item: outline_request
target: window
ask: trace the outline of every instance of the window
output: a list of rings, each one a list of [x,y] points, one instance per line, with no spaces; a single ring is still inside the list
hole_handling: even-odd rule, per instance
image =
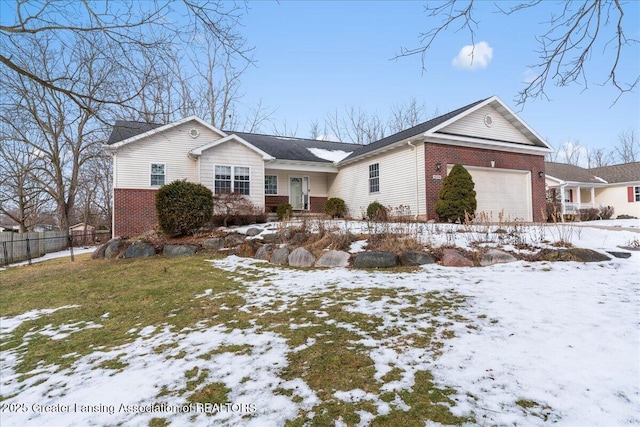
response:
[[[380,191],[379,180],[379,163],[369,165],[369,193],[376,193]]]
[[[640,186],[636,186],[635,188],[634,186],[634,198],[635,202],[640,202]]]
[[[250,195],[250,171],[248,167],[234,167],[234,176],[233,191],[245,195]]]
[[[215,194],[223,194],[232,192],[231,170],[231,166],[219,166],[215,165],[214,191]]]
[[[161,164],[153,163],[152,165],[151,163],[150,185],[155,186],[160,186],[165,184],[165,164]]]
[[[277,187],[277,176],[275,175],[266,175],[265,178],[265,195],[276,195],[278,194]]]
[[[214,188],[214,194],[223,194],[235,192],[244,195],[250,195],[250,167],[230,166],[215,165]]]

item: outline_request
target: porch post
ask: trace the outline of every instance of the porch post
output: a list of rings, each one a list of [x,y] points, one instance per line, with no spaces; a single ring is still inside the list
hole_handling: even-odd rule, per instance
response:
[[[581,207],[581,187],[579,186],[578,185],[576,191],[577,195],[576,200],[577,206],[578,211]]]
[[[561,212],[562,218],[564,218],[565,212],[565,190],[564,186],[561,185],[560,188],[560,192],[561,208]]]
[[[595,202],[595,187],[591,187],[590,191],[591,195],[591,203],[593,208],[595,208],[596,207]]]

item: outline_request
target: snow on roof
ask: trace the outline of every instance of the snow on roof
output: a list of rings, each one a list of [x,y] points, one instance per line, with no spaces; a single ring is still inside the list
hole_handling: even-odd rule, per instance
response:
[[[341,150],[330,150],[318,148],[307,148],[307,150],[317,157],[326,160],[334,162],[338,162],[350,155],[353,152],[349,152]]]

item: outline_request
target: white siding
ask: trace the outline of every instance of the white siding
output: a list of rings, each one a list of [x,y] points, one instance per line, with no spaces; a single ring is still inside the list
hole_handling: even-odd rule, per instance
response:
[[[533,145],[533,143],[497,111],[492,107],[488,105],[473,112],[438,131],[439,132],[472,137],[483,138]],[[484,118],[488,115],[491,117],[493,122],[491,127],[486,126]]]
[[[396,208],[402,205],[410,207],[411,215],[426,215],[426,201],[424,157],[424,144],[420,143],[413,148],[409,145],[341,167],[339,173],[332,180],[329,176],[329,197],[339,197],[344,200],[351,217],[357,218],[366,213],[367,206],[373,201],[377,201],[386,206]],[[369,193],[369,164],[379,163],[379,175],[380,191],[376,193]]]
[[[289,177],[294,176],[305,177],[303,176],[309,177],[310,197],[328,197],[328,187],[327,182],[329,174],[322,172],[303,172],[297,171],[277,170],[265,169],[265,175],[276,175],[278,178],[278,191],[277,195],[282,196],[289,196]]]
[[[137,189],[158,188],[150,185],[150,164],[155,163],[165,163],[165,183],[185,179],[192,182],[198,182],[197,161],[188,157],[188,151],[221,138],[209,129],[195,122],[189,122],[163,132],[121,147],[116,154],[115,188],[133,188]],[[189,131],[194,128],[198,129],[200,135],[196,138],[189,137]]]
[[[610,206],[614,207],[614,218],[620,215],[628,215],[636,217],[640,217],[640,202],[628,202],[628,192],[627,188],[631,186],[634,187],[640,185],[640,183],[636,183],[634,184],[622,185],[595,189],[595,201],[598,206]]]
[[[235,166],[250,167],[250,193],[249,198],[256,206],[264,208],[264,161],[261,155],[242,144],[232,140],[204,151],[200,158],[200,182],[209,188],[214,192],[214,169],[215,165]]]

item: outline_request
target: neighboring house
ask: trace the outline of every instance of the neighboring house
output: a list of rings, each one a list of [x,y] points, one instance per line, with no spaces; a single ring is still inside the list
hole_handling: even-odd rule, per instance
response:
[[[549,145],[496,96],[471,104],[365,146],[351,144],[218,130],[195,116],[165,125],[118,121],[104,148],[114,156],[114,202],[113,233],[127,238],[155,226],[155,193],[161,185],[180,179],[201,183],[217,194],[233,191],[244,195],[257,206],[271,211],[280,203],[288,202],[299,212],[322,212],[323,203],[332,196],[344,199],[350,216],[361,218],[369,203],[376,201],[391,207],[402,206],[418,219],[436,218],[434,207],[445,176],[455,163],[463,164],[472,176],[476,185],[478,208],[497,220],[499,215],[530,221],[542,219],[545,203],[544,156],[552,151]]]
[[[588,169],[577,166],[560,163],[546,162],[546,183],[548,190],[560,200],[563,215],[576,215],[580,209],[591,208],[598,208],[602,206],[612,206],[614,210],[614,216],[625,215],[640,217],[640,162],[635,162]]]

